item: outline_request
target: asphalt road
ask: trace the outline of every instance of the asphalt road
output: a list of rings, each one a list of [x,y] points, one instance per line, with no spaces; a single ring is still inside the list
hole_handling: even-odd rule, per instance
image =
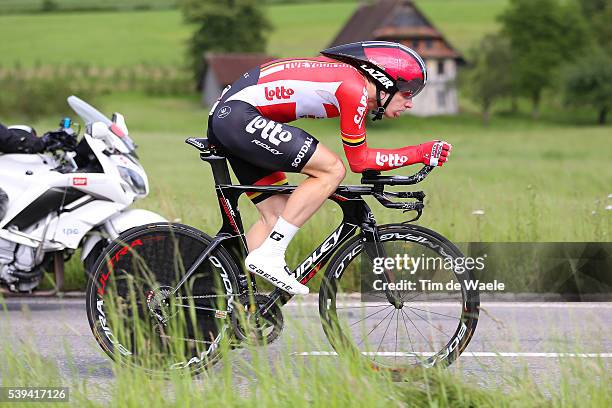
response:
[[[472,341],[462,356],[450,369],[459,371],[484,385],[497,382],[500,376],[527,369],[537,382],[555,380],[559,370],[559,357],[571,353],[580,353],[573,358],[587,358],[602,357],[607,364],[612,361],[612,303],[497,303],[482,303],[479,323]],[[55,361],[63,375],[69,377],[78,376],[94,385],[104,386],[113,381],[113,375],[108,358],[99,348],[90,331],[83,299],[53,299],[5,298],[5,311],[0,313],[0,353],[9,344],[17,345],[25,342],[33,345],[39,353]],[[427,342],[437,333],[446,332],[452,314],[444,304],[430,304],[408,313],[390,319],[374,329],[372,349],[378,345],[380,352],[386,352],[395,359],[403,346],[406,352],[412,347],[427,351]],[[308,296],[299,303],[291,301],[283,310],[287,324],[280,340],[269,347],[270,359],[274,359],[276,353],[284,353],[298,359],[336,358],[326,340],[319,319],[316,297]],[[350,310],[348,319],[358,327],[370,331],[387,313],[387,309],[371,317],[372,312],[380,311],[374,305],[372,309]],[[398,351],[393,349],[395,342],[387,343],[396,336],[402,338],[403,330],[413,334],[413,345],[403,344]],[[425,314],[421,309],[427,310],[440,320],[433,325],[418,317]],[[303,341],[303,333],[308,333],[308,341]],[[347,308],[355,305],[348,301]]]

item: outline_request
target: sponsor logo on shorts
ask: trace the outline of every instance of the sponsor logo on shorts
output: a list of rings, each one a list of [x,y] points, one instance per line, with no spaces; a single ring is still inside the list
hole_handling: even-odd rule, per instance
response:
[[[255,139],[251,142],[267,150],[273,154],[276,155],[282,155],[283,153],[276,149],[271,147],[267,144],[257,139]]]
[[[361,129],[363,122],[364,116],[367,110],[367,102],[368,94],[367,89],[365,86],[363,89],[362,96],[360,101],[360,105],[357,108],[357,112],[354,117],[354,123],[357,124],[359,129]]]
[[[403,156],[398,154],[384,154],[377,151],[375,162],[380,166],[387,164],[391,167],[399,167],[405,164],[408,160],[407,156]]]
[[[229,106],[222,106],[219,110],[219,112],[217,116],[218,118],[222,119],[228,116],[231,112],[231,107]]]
[[[292,138],[292,134],[288,131],[283,129],[283,125],[274,121],[262,117],[258,115],[248,123],[245,129],[249,134],[254,134],[259,130],[261,130],[261,137],[266,140],[278,147],[281,142],[289,142]]]
[[[265,94],[265,98],[269,101],[276,99],[289,99],[294,94],[294,90],[290,88],[286,88],[283,86],[279,87],[275,87],[274,89],[266,87],[264,89]]]
[[[311,137],[307,137],[303,145],[300,149],[296,157],[293,161],[291,165],[293,167],[297,168],[302,161],[306,154],[309,150],[312,144],[314,139]]]

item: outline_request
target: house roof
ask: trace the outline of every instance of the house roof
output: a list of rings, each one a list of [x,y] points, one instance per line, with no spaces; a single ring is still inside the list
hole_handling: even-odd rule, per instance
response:
[[[444,37],[424,15],[411,0],[380,0],[372,4],[362,4],[355,12],[331,43],[330,47],[347,43],[370,40],[386,40],[400,42],[414,49],[424,58],[454,58],[462,61],[463,57]]]
[[[273,60],[277,58],[268,55],[260,54],[234,53],[206,53],[205,58],[207,69],[212,70],[218,82],[225,86],[231,84],[243,74],[252,68]]]

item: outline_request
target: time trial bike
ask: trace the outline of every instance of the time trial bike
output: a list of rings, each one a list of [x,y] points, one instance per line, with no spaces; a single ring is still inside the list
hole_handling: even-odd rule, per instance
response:
[[[190,138],[185,141],[199,150],[200,158],[211,165],[223,224],[214,238],[190,226],[174,223],[156,223],[131,229],[109,244],[97,260],[87,288],[87,313],[92,331],[99,344],[111,358],[155,372],[179,369],[197,373],[211,366],[221,358],[223,351],[246,342],[269,343],[277,339],[285,325],[281,307],[293,298],[279,287],[265,293],[258,291],[256,282],[243,265],[248,251],[241,216],[237,206],[239,195],[248,192],[290,194],[297,186],[232,185],[224,151],[204,138]],[[385,187],[412,185],[422,181],[434,168],[428,165],[412,176],[385,176],[369,171],[362,174],[361,185],[339,186],[329,199],[339,206],[343,215],[342,223],[291,272],[304,285],[329,263],[321,282],[318,299],[319,313],[325,334],[336,352],[352,353],[377,369],[402,370],[416,365],[433,366],[450,364],[461,354],[474,334],[479,314],[479,294],[476,286],[467,284],[473,279],[471,270],[446,265],[460,265],[463,254],[453,243],[434,231],[411,223],[422,215],[425,194],[421,191],[386,191]],[[368,195],[387,208],[416,212],[416,217],[407,222],[378,225],[365,199]],[[415,275],[417,259],[434,261]],[[221,347],[225,339],[230,347]]]

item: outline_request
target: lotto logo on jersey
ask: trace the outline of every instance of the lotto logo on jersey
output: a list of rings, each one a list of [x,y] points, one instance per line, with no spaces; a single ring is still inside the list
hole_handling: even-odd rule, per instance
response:
[[[248,123],[245,129],[249,134],[254,134],[259,130],[261,130],[261,137],[267,140],[271,143],[277,146],[282,142],[289,142],[292,138],[292,134],[288,131],[283,129],[282,124],[276,122],[262,117],[258,115]]]
[[[273,89],[266,87],[264,89],[265,94],[265,98],[269,101],[276,99],[288,99],[294,94],[294,90],[290,88],[286,88],[283,86],[279,87],[276,87]]]
[[[407,156],[402,156],[398,154],[385,154],[378,152],[376,154],[376,164],[380,166],[387,164],[391,167],[399,167],[406,163],[408,159]]]
[[[357,113],[354,117],[354,123],[357,124],[359,129],[361,129],[363,122],[364,116],[367,110],[367,102],[368,94],[366,86],[365,88],[364,86],[362,96],[360,101],[360,105],[357,108]]]

